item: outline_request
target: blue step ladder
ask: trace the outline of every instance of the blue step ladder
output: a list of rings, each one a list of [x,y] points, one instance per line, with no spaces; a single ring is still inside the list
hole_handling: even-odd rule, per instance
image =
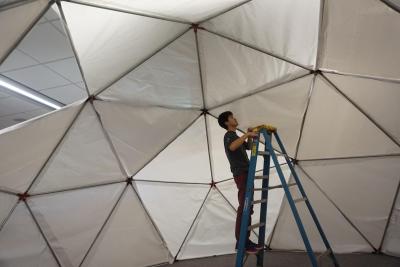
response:
[[[283,188],[285,194],[302,238],[312,267],[319,267],[317,257],[313,251],[297,209],[296,204],[304,201],[323,241],[327,251],[319,256],[329,254],[335,267],[339,267],[337,260],[326,237],[302,185],[293,165],[291,160],[288,156],[275,127],[268,125],[260,125],[252,130],[258,133],[258,137],[254,138],[251,147],[251,155],[246,187],[245,200],[242,216],[238,248],[236,258],[236,267],[243,267],[246,256],[245,247],[248,231],[252,231],[259,227],[258,244],[265,247],[265,235],[267,211],[268,191],[272,189]],[[294,183],[287,183],[286,181],[276,154],[272,146],[272,136],[273,134],[294,179]],[[270,159],[272,158],[280,180],[281,185],[275,186],[269,186]],[[258,223],[249,226],[250,212],[251,205],[260,204],[260,219]],[[263,172],[261,176],[256,175],[257,158],[260,156],[264,157]],[[301,197],[294,200],[288,187],[298,186]],[[257,267],[262,267],[264,258],[264,249],[257,252]],[[260,137],[264,137],[265,141],[265,148],[263,152],[259,150]],[[257,178],[262,180],[262,188],[254,188],[254,182]],[[258,201],[253,199],[253,193],[261,190],[261,197]]]

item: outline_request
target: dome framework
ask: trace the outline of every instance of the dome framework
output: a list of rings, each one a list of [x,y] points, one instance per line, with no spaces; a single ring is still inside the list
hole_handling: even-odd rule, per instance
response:
[[[91,0],[55,1],[36,0],[23,2],[6,2],[0,13],[1,26],[0,31],[5,41],[0,46],[1,75],[44,93],[49,91],[34,77],[51,80],[58,90],[76,88],[78,100],[60,109],[0,131],[0,262],[7,266],[151,266],[176,260],[234,253],[234,223],[237,204],[235,187],[223,149],[222,138],[224,132],[215,119],[221,111],[231,110],[239,120],[241,130],[264,122],[276,125],[290,156],[295,163],[305,189],[335,252],[380,252],[399,257],[400,227],[399,217],[400,153],[400,123],[398,118],[400,94],[400,18],[395,1],[309,1],[305,4],[294,1],[201,1],[190,4],[185,1],[168,1],[150,4],[145,1]],[[270,249],[305,250],[283,193],[273,191],[270,196],[266,244]],[[314,250],[321,252],[323,245],[304,210],[299,208]],[[44,67],[61,77],[39,76]],[[280,182],[272,167],[272,184]],[[53,38],[54,27],[62,34],[60,39]],[[57,83],[63,77],[66,83]]]

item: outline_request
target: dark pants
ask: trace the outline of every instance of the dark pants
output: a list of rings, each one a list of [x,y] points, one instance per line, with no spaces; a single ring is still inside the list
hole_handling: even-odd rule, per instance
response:
[[[234,179],[238,189],[238,199],[239,205],[237,211],[236,224],[235,231],[235,235],[237,242],[239,241],[240,231],[240,229],[242,214],[244,206],[245,198],[246,187],[247,177],[247,173],[243,173],[243,174],[234,177]],[[253,207],[251,204],[250,214],[254,214]],[[250,235],[250,231],[248,231],[247,235],[247,239],[248,241]],[[249,224],[250,226],[251,224],[251,217],[250,215]]]

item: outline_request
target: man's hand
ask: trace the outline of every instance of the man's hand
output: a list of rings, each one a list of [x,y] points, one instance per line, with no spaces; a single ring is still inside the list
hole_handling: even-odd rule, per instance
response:
[[[248,138],[253,138],[258,136],[258,134],[254,132],[250,131],[245,134],[247,137]]]

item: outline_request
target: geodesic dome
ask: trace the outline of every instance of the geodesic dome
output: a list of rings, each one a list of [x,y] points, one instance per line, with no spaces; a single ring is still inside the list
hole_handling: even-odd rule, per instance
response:
[[[55,111],[40,110],[26,116],[43,115],[0,131],[0,266],[150,266],[184,259],[234,253],[234,226],[237,203],[237,192],[224,152],[222,140],[224,132],[215,119],[221,111],[231,110],[239,120],[241,129],[265,123],[275,124],[302,180],[303,185],[335,252],[379,252],[400,256],[400,200],[398,196],[400,176],[400,18],[398,1],[358,0],[295,0],[153,1],[135,0],[12,1],[2,0],[0,11],[0,76],[68,105]],[[272,249],[299,250],[305,249],[282,191],[274,190],[269,195],[266,244]],[[299,207],[314,250],[323,251],[323,245],[304,207]],[[0,109],[12,108],[18,102],[0,99]],[[272,166],[271,183],[279,183]],[[287,180],[291,179],[283,159]]]

